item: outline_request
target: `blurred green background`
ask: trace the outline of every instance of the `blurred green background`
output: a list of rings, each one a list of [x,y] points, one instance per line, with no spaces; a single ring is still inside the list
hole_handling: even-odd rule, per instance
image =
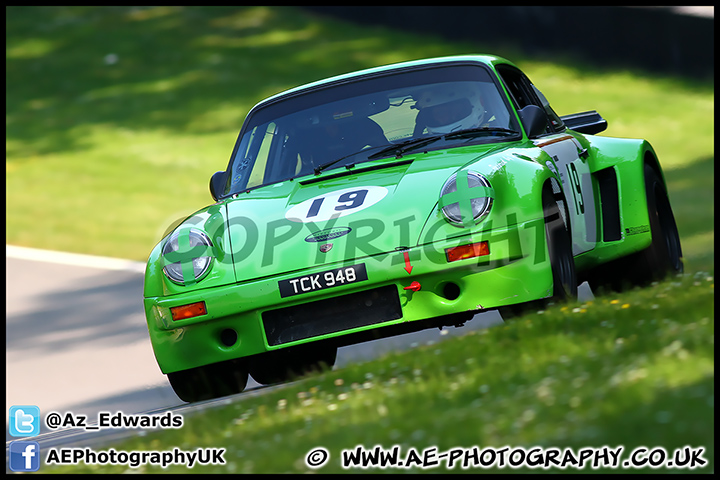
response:
[[[611,70],[575,61],[528,57],[512,46],[487,52],[487,45],[470,42],[451,42],[434,35],[418,35],[394,29],[355,25],[292,7],[8,7],[6,22],[6,128],[7,244],[143,260],[171,223],[212,202],[208,189],[209,176],[225,167],[247,110],[260,100],[287,88],[351,70],[417,58],[466,53],[493,53],[510,59],[527,72],[561,115],[595,108],[610,121],[605,135],[646,138],[655,146],[670,181],[670,192],[689,263],[711,264],[713,232],[714,83],[625,70]]]

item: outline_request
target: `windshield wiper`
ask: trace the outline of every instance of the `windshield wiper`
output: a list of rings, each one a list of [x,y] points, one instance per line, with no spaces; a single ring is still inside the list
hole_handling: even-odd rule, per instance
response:
[[[442,138],[442,135],[435,135],[430,137],[414,138],[407,140],[397,144],[392,144],[367,158],[370,159],[374,159],[383,157],[391,154],[395,154],[396,158],[400,158],[407,152],[413,149],[416,149],[430,144]]]
[[[319,175],[322,171],[346,159],[367,151],[371,149],[366,148],[341,157],[337,159],[327,162],[318,166],[314,168],[315,175]],[[377,148],[379,147],[374,147]]]
[[[379,148],[384,149],[376,154],[367,157],[368,160],[378,158],[380,158],[376,156],[381,153],[386,149],[388,149],[388,145],[379,145],[372,147],[368,147],[333,160],[320,165],[314,168],[315,175],[319,175],[322,171],[348,158],[364,153],[375,150]],[[392,149],[398,145],[391,145]]]
[[[477,136],[498,134],[503,135],[519,135],[519,132],[514,130],[500,127],[476,127],[461,130],[449,133],[444,136],[444,140],[462,138],[471,138]]]
[[[498,127],[477,127],[457,131],[442,135],[434,135],[429,137],[413,138],[404,141],[397,144],[391,144],[383,148],[379,146],[371,149],[382,148],[381,150],[367,157],[368,160],[373,160],[394,154],[396,158],[400,158],[409,151],[423,147],[442,139],[446,140],[460,138],[468,138],[488,134],[518,135],[520,133],[510,129]],[[366,148],[323,164],[314,169],[316,176],[322,171],[348,158],[370,150]]]
[[[319,175],[324,170],[348,158],[380,148],[381,150],[367,157],[367,160],[373,160],[387,156],[392,153],[395,154],[396,158],[401,158],[403,154],[412,149],[419,148],[439,140],[443,136],[438,135],[431,137],[415,138],[396,144],[384,145],[367,148],[361,150],[338,158],[318,166],[314,168],[315,175]]]

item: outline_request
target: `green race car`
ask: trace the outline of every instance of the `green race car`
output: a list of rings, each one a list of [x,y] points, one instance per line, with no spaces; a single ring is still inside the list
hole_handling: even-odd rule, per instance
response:
[[[260,384],[280,382],[320,367],[332,367],[340,346],[442,325],[460,325],[481,311],[498,308],[503,315],[516,313],[529,303],[576,298],[578,284],[587,279],[592,287],[642,284],[683,270],[680,243],[658,158],[648,141],[595,136],[608,125],[596,111],[559,117],[531,81],[513,64],[496,56],[458,56],[406,62],[333,77],[286,91],[258,103],[246,117],[226,170],[212,176],[209,189],[216,202],[187,218],[160,241],[149,257],[144,282],[144,304],[154,355],[177,395],[188,402],[242,392],[250,375]]]

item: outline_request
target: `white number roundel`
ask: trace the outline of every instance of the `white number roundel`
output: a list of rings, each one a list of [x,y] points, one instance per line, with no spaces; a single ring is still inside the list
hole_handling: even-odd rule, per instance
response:
[[[286,212],[285,217],[290,221],[306,223],[311,222],[320,222],[351,214],[372,206],[384,198],[388,192],[387,188],[379,186],[359,186],[327,193],[308,199],[292,207]]]

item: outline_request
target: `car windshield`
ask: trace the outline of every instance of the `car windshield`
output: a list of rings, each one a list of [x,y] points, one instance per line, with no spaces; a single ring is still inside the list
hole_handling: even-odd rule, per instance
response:
[[[489,71],[478,65],[456,65],[403,71],[337,83],[276,99],[252,111],[245,123],[232,157],[225,191],[226,195],[304,175],[319,174],[324,170],[384,157],[398,156],[416,146],[425,150],[470,142],[497,142],[520,130]]]

